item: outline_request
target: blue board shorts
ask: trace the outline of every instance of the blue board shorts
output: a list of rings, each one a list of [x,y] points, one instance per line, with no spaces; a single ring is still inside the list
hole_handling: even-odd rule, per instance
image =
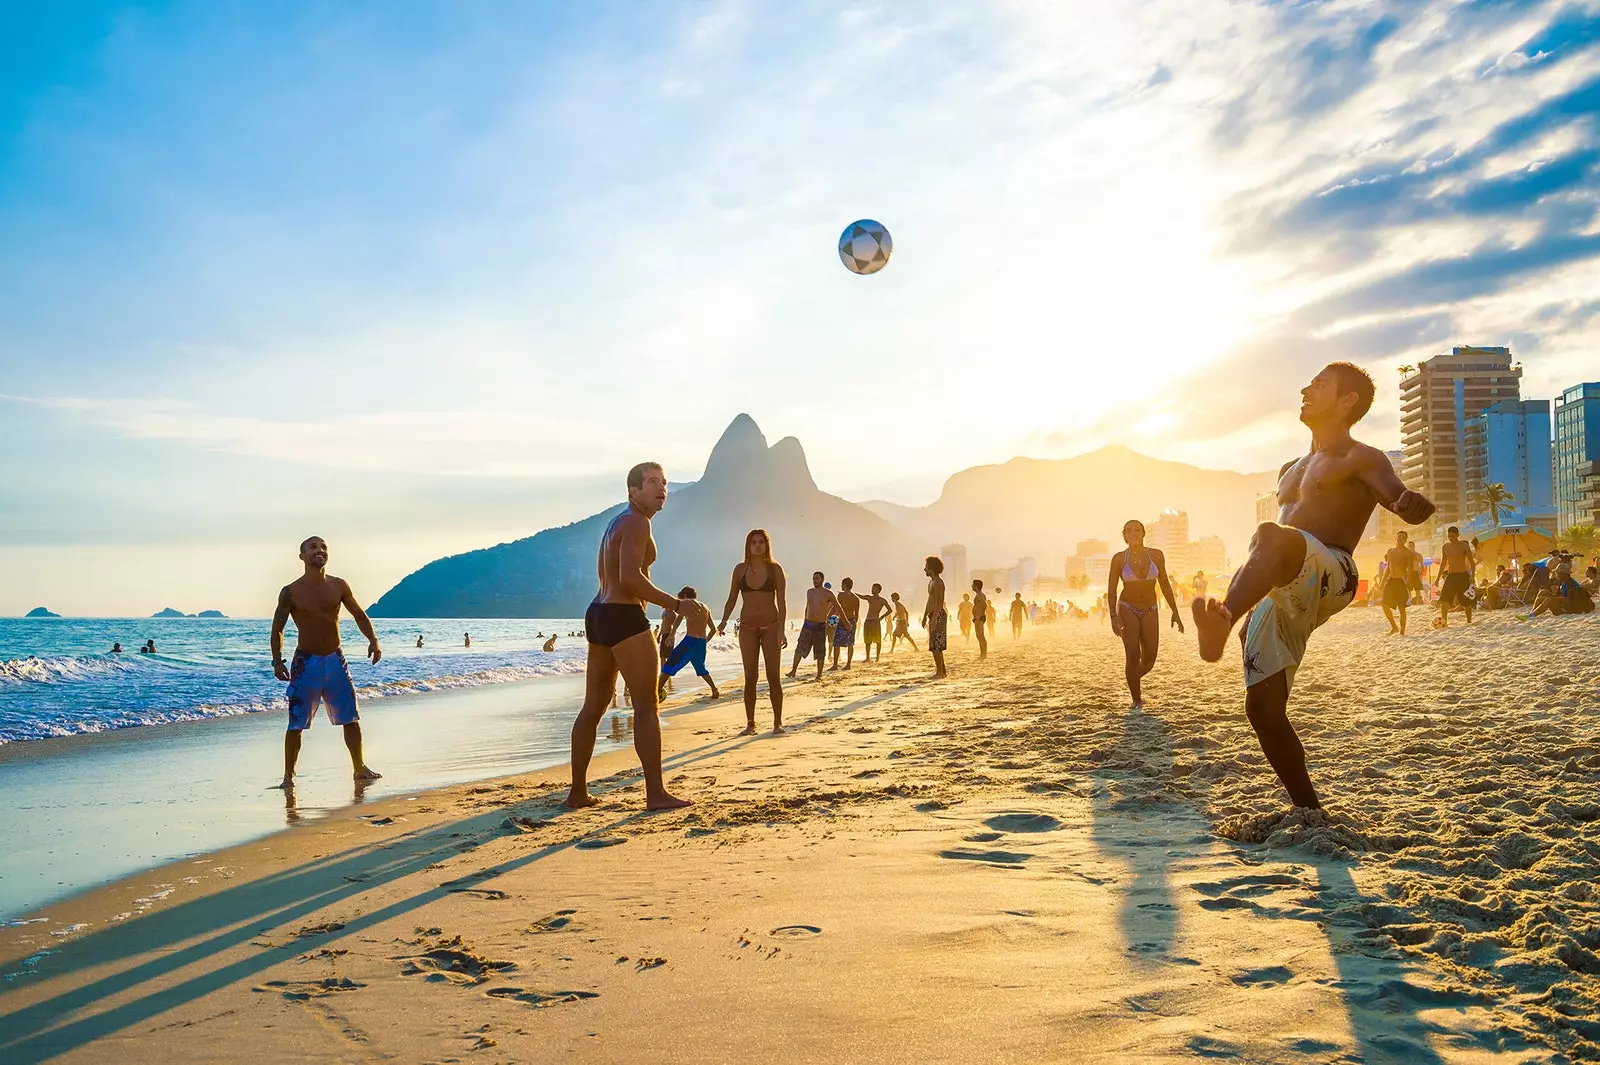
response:
[[[296,651],[291,666],[291,680],[286,692],[289,712],[288,731],[301,731],[309,728],[319,705],[326,702],[329,723],[342,726],[359,721],[355,691],[342,650],[325,655],[310,655]]]
[[[674,648],[661,667],[661,675],[666,676],[675,676],[686,665],[692,664],[697,675],[706,678],[710,675],[705,663],[708,641],[704,638],[685,636]]]

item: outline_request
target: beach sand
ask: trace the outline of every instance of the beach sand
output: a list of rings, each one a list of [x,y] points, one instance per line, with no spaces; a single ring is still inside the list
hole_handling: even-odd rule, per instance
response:
[[[954,641],[949,681],[927,681],[928,656],[910,654],[790,689],[788,735],[742,738],[739,697],[678,713],[665,735],[670,786],[698,801],[691,810],[646,815],[632,752],[609,753],[595,764],[600,807],[563,811],[564,772],[554,770],[391,800],[81,895],[0,936],[0,1059],[7,1062],[412,1061],[890,1062],[911,1061],[1559,1061],[1600,1057],[1600,622],[1487,615],[1471,627],[1391,639],[1379,612],[1352,608],[1316,634],[1290,706],[1332,818],[1291,814],[1243,719],[1238,663],[1201,664],[1189,637],[1168,630],[1142,713],[1126,710],[1119,645],[1101,625],[1068,622],[1000,638],[986,663]]]

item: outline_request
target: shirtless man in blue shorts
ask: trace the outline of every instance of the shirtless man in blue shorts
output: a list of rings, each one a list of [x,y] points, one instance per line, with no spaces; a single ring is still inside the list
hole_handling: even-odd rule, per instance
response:
[[[372,624],[345,580],[325,573],[330,549],[321,537],[312,536],[301,543],[299,556],[304,565],[304,575],[281,590],[271,627],[270,645],[275,676],[289,685],[287,691],[289,718],[284,747],[285,775],[277,788],[292,790],[303,731],[309,728],[320,703],[326,703],[330,723],[342,726],[356,781],[367,782],[382,776],[365,764],[355,691],[339,640],[339,610],[345,607],[368,642],[367,656],[375,666],[382,655]],[[291,616],[297,626],[297,647],[291,664],[283,660],[283,631]]]

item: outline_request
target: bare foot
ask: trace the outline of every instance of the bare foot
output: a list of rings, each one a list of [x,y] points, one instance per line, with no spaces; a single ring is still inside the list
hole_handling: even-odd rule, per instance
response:
[[[652,798],[647,801],[646,809],[650,811],[659,811],[683,808],[692,805],[692,801],[675,797],[669,793],[663,792],[659,796]]]
[[[279,790],[292,791],[294,787],[294,783],[292,777],[286,777],[279,783],[271,786],[266,790]]]
[[[773,734],[782,734],[786,731],[782,725],[774,725],[772,730]]]
[[[710,697],[710,699],[714,701],[720,698],[720,691],[714,686],[712,686]]]
[[[756,734],[757,729],[754,723],[752,721],[739,735],[744,736]]]
[[[565,806],[576,809],[597,805],[599,800],[590,795],[585,788],[581,789],[569,789],[569,793],[564,802]]]
[[[1214,599],[1207,599],[1203,604],[1198,599],[1191,603],[1200,656],[1209,663],[1219,661],[1224,651],[1229,633],[1234,619],[1223,604]]]
[[[354,772],[354,779],[358,781],[371,781],[381,779],[382,775],[366,766],[362,766],[360,769]]]
[[[796,671],[792,670],[785,675],[787,679],[794,679],[796,676]]]

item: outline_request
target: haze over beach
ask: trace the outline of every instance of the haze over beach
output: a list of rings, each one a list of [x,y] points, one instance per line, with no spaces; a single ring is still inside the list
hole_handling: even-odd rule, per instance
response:
[[[246,1061],[907,1061],[1574,1062],[1600,1059],[1600,278],[1600,4],[1580,2],[1202,0],[514,5],[97,3],[0,9],[0,799],[0,1062]]]

